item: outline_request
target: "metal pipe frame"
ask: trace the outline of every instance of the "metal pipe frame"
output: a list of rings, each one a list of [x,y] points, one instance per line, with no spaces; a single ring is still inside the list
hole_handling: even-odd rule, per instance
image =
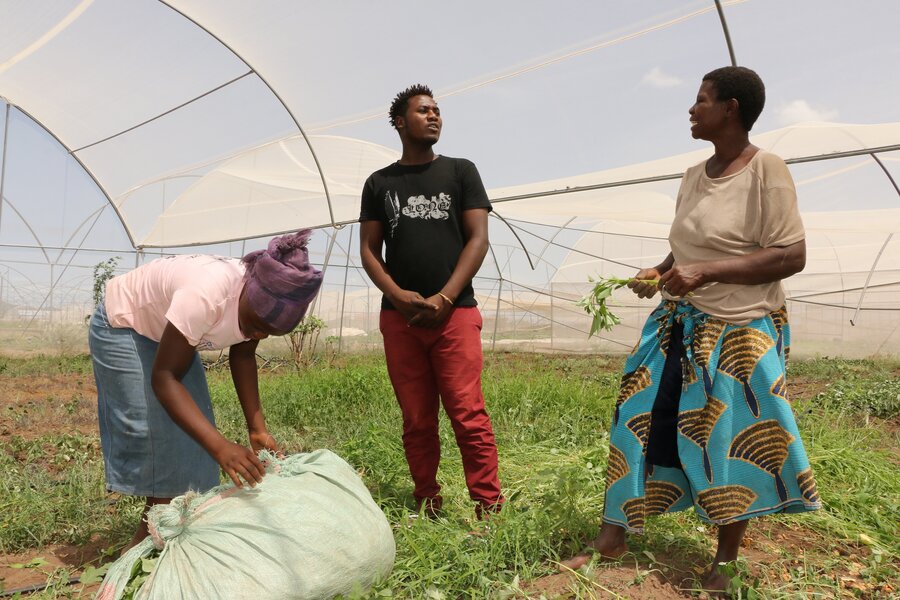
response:
[[[171,5],[167,0],[157,0],[162,4],[192,23],[221,44],[250,69],[270,91],[293,121],[308,146],[321,180],[327,203],[332,227],[339,229],[344,226],[335,222],[330,193],[324,173],[314,148],[304,129],[300,124],[299,120],[280,95],[262,74],[231,46],[214,33],[187,14]]]
[[[874,260],[871,268],[867,276],[865,283],[861,292],[854,316],[850,320],[851,326],[855,326],[855,322],[858,318],[862,303],[875,269],[884,251],[892,239],[894,234],[890,233],[885,240]],[[876,162],[882,170],[892,185],[896,193],[900,196],[900,188],[891,174],[880,159],[873,152],[871,156]]]

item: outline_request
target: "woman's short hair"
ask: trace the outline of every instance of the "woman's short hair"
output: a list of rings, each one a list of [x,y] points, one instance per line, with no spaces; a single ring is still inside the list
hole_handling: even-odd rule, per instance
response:
[[[713,70],[703,77],[703,81],[710,81],[716,89],[717,100],[724,101],[736,99],[738,103],[741,120],[745,129],[749,132],[761,113],[765,103],[765,87],[761,79],[755,71],[745,67],[728,66]]]

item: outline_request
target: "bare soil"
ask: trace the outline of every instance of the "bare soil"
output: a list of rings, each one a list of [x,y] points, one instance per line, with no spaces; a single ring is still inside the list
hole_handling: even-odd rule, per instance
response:
[[[81,374],[53,374],[55,375],[6,376],[0,377],[0,440],[7,436],[15,435],[30,440],[49,435],[97,434],[96,390],[92,375]]]
[[[92,375],[83,374],[56,374],[36,376],[0,376],[0,441],[8,440],[15,436],[28,440],[51,436],[81,434],[97,434],[96,391]],[[18,554],[0,554],[0,592],[9,592],[58,581],[58,575],[69,573],[77,577],[87,564],[97,564],[108,544],[98,538],[83,546],[61,545],[44,547]],[[75,598],[91,598],[99,586],[95,584],[88,586],[77,584],[70,586]],[[38,566],[31,566],[36,562],[46,563]]]
[[[10,593],[19,590],[29,590],[51,584],[65,584],[72,577],[79,577],[87,565],[92,564],[96,566],[101,561],[106,544],[101,540],[93,540],[84,546],[62,545],[50,546],[19,554],[0,555],[0,592]],[[99,588],[99,582],[86,585],[76,581],[67,586],[73,598],[92,598]],[[38,561],[44,563],[39,566],[30,566]]]
[[[709,554],[699,555],[673,549],[659,548],[652,551],[653,561],[649,556],[629,553],[617,561],[598,561],[576,572],[559,573],[538,579],[524,587],[529,597],[562,600],[576,597],[573,592],[577,579],[588,583],[597,599],[675,600],[709,597],[701,588],[701,582],[711,562],[715,545],[714,529],[708,533]],[[747,562],[750,577],[765,580],[764,570],[770,581],[791,581],[789,570],[804,564],[841,563],[841,568],[830,568],[829,578],[840,583],[841,597],[871,599],[892,597],[895,590],[887,586],[876,587],[865,582],[860,575],[870,551],[865,545],[829,539],[800,525],[788,526],[765,517],[753,520],[742,545],[741,556]],[[808,590],[810,597],[817,597],[814,590]]]

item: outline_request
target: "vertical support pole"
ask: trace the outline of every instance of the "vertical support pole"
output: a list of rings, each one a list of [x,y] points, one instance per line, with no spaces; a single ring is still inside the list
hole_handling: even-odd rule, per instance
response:
[[[502,288],[503,280],[502,275],[499,280],[498,289],[497,299],[496,303],[495,312],[494,327],[492,336],[491,351],[493,352],[495,348],[499,318],[500,301],[502,294]]]
[[[2,147],[2,161],[0,161],[0,225],[2,225],[3,200],[4,196],[3,194],[5,181],[5,175],[8,150],[8,138],[9,124],[10,106],[7,102],[6,107],[4,125],[4,131]]]
[[[555,309],[554,288],[554,284],[551,279],[550,284],[550,340],[550,348],[555,350]]]
[[[366,291],[365,308],[366,312],[365,317],[365,333],[368,339],[368,335],[371,330],[371,296],[368,287]]]
[[[324,285],[324,277],[326,277],[329,264],[334,245],[335,245],[337,235],[341,229],[333,229],[329,236],[329,242],[326,251],[322,268],[323,276],[323,287]],[[323,294],[320,290],[315,299],[313,305],[309,310],[309,314],[320,314],[322,302]]]
[[[54,283],[54,269],[55,263],[51,262],[49,266],[50,266],[50,280],[49,278],[50,287],[48,297],[48,327],[52,326],[53,320],[53,314],[54,304],[53,300],[55,284]]]
[[[345,303],[346,301],[346,289],[349,270],[350,257],[352,248],[353,234],[353,225],[351,224],[349,231],[349,235],[345,265],[344,279],[342,288],[340,316],[338,334],[338,352],[342,352],[343,327]]]

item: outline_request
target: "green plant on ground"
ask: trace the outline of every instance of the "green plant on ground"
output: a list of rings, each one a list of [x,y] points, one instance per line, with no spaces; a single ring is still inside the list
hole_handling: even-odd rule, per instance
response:
[[[393,527],[398,553],[392,574],[358,598],[420,599],[425,598],[539,598],[533,582],[557,572],[557,561],[581,550],[597,532],[602,514],[609,431],[622,364],[622,357],[503,354],[485,355],[484,391],[499,448],[501,480],[509,505],[486,525],[475,521],[452,428],[442,416],[439,431],[444,452],[439,473],[445,499],[445,516],[439,519],[413,519],[412,487],[403,451],[401,417],[381,354],[339,355],[328,369],[315,362],[301,372],[290,369],[260,375],[261,395],[270,429],[287,453],[329,447],[354,465]],[[818,360],[813,363],[791,362],[791,369],[824,387],[826,396],[794,400],[804,441],[825,508],[806,515],[775,516],[752,522],[750,532],[799,530],[803,536],[803,553],[789,547],[775,534],[769,542],[766,561],[736,564],[744,599],[753,590],[767,600],[840,597],[891,598],[899,576],[900,480],[897,475],[896,409],[885,403],[882,417],[865,418],[882,381],[888,381],[897,363]],[[98,536],[112,548],[128,541],[140,514],[141,501],[106,494],[98,435],[43,435],[28,439],[14,434],[0,437],[0,551],[11,554],[63,543],[83,545]],[[606,578],[606,570],[630,569],[629,579],[673,578],[672,558],[706,569],[716,534],[688,511],[649,520],[645,536],[631,537],[629,559],[612,565],[598,561],[569,579],[561,598],[616,598]],[[228,438],[246,444],[246,425],[226,368],[211,370],[208,375],[218,426]],[[87,358],[71,359],[4,360],[3,377],[31,376],[45,372],[89,378]],[[65,586],[55,584],[35,598],[67,598]],[[864,591],[843,589],[840,577],[850,577]],[[681,587],[698,588],[699,580],[690,572]],[[859,563],[851,576],[847,565]]]
[[[29,358],[14,358],[8,357],[0,358],[0,375],[11,377],[33,376],[38,375],[46,377],[57,375],[83,375],[92,373],[90,357],[85,354],[70,356],[42,355]]]
[[[332,364],[337,354],[340,342],[340,337],[336,335],[330,335],[325,338],[325,353],[327,362],[329,366]]]
[[[312,356],[317,344],[321,331],[326,327],[326,323],[321,319],[313,315],[307,315],[300,322],[285,338],[291,353],[291,357],[295,365],[298,369],[309,364]]]
[[[817,399],[836,408],[842,408],[855,412],[860,412],[868,416],[887,418],[900,413],[900,378],[895,377],[877,378],[852,375],[842,377],[829,385],[827,389],[819,394]]]
[[[746,561],[742,559],[725,563],[720,563],[717,567],[718,572],[728,578],[728,583],[726,587],[726,592],[735,600],[760,600],[762,596],[758,589],[760,584],[759,578],[751,575],[748,567]]]
[[[115,276],[115,270],[121,257],[117,256],[100,262],[95,265],[93,269],[93,283],[92,294],[94,307],[98,306],[102,300],[105,292],[105,288],[108,281]]]

